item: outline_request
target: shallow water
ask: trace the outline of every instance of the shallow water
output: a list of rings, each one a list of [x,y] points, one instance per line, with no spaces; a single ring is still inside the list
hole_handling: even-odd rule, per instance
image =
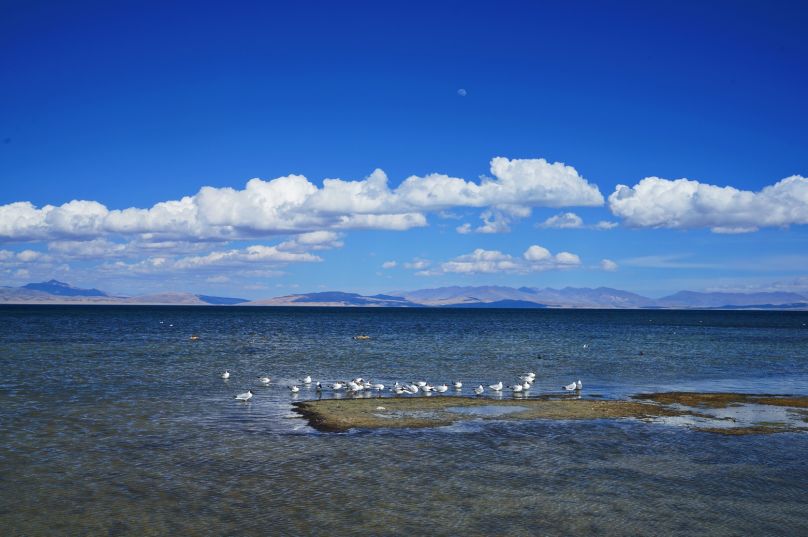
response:
[[[527,407],[520,406],[488,405],[483,405],[479,406],[455,407],[449,407],[445,408],[446,411],[454,413],[484,417],[499,417],[527,410]]]
[[[539,373],[532,395],[558,391],[559,386],[581,378],[585,396],[622,397],[643,391],[694,390],[808,395],[808,314],[797,312],[744,312],[314,309],[153,307],[0,307],[0,527],[10,535],[164,535],[170,532],[205,535],[330,534],[399,535],[421,527],[434,534],[485,535],[695,535],[808,534],[805,519],[808,433],[728,437],[695,431],[682,425],[624,420],[502,422],[476,419],[437,429],[358,431],[342,434],[316,433],[291,410],[291,401],[318,397],[312,386],[291,395],[285,386],[308,374],[324,383],[359,376],[387,384],[397,381],[464,382],[464,396],[477,384],[509,383],[528,369]],[[250,387],[256,396],[247,404],[231,398]],[[260,386],[256,376],[271,374],[272,385]],[[371,341],[354,341],[352,335],[371,334]],[[226,367],[233,374],[227,382],[218,376]]]

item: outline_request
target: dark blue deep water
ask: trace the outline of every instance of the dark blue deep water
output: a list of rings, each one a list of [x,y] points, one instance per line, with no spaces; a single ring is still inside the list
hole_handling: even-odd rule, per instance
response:
[[[317,309],[214,307],[5,306],[0,315],[0,535],[411,535],[808,535],[808,433],[726,436],[696,431],[688,427],[631,420],[557,421],[470,421],[431,430],[354,431],[341,434],[315,432],[291,410],[291,401],[317,397],[312,388],[293,396],[285,386],[308,374],[324,382],[360,376],[388,384],[396,380],[463,381],[466,387],[506,381],[531,368],[539,374],[533,395],[557,391],[560,385],[581,378],[585,397],[620,398],[643,391],[692,390],[808,395],[808,312],[357,309]],[[249,404],[236,403],[232,396],[251,387],[256,394]],[[260,374],[273,376],[269,387],[257,385]],[[355,334],[370,334],[371,341],[353,341]],[[233,374],[226,382],[218,376],[226,368]]]

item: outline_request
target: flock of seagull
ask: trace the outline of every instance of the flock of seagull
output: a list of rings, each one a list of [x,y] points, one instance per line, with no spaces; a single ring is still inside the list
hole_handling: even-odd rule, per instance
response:
[[[368,392],[382,393],[388,391],[396,395],[430,395],[434,393],[445,393],[450,389],[450,385],[446,383],[433,385],[425,381],[416,381],[408,383],[401,383],[397,382],[389,388],[383,384],[357,377],[349,381],[338,381],[324,387],[319,381],[314,387],[319,394],[326,388],[333,392],[345,392],[352,395]],[[528,372],[519,376],[517,381],[513,385],[505,386],[502,381],[487,386],[495,393],[500,393],[506,388],[514,394],[527,394],[535,382],[536,372]],[[579,392],[584,388],[580,379],[562,387],[562,390],[569,392]],[[250,390],[236,395],[234,399],[244,402],[249,401],[255,394]],[[463,382],[455,380],[450,384],[456,394],[462,391]],[[299,381],[308,388],[313,384],[312,376],[307,375]],[[258,381],[265,386],[271,384],[271,376],[259,376]],[[481,396],[486,392],[486,388],[481,384],[473,390],[475,395]],[[288,386],[290,393],[295,394],[300,392],[300,385],[294,384]],[[223,380],[229,379],[231,373],[227,369],[220,375]]]

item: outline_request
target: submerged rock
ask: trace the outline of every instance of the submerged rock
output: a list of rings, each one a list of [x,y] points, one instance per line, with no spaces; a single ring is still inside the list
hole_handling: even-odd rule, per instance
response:
[[[685,417],[679,421],[696,430],[729,435],[763,434],[804,431],[808,429],[791,423],[774,423],[757,420],[734,424],[736,420],[730,417],[715,415],[715,409],[731,409],[747,405],[765,405],[794,408],[788,412],[802,414],[808,403],[808,397],[798,397],[754,394],[673,392],[637,395],[630,400],[587,399],[553,396],[519,399],[518,403],[510,400],[495,400],[476,397],[429,397],[385,398],[383,408],[377,399],[332,399],[296,402],[292,405],[315,429],[328,432],[341,432],[356,428],[420,428],[444,426],[469,419],[526,420],[542,419],[559,420],[583,420],[632,418],[661,423],[673,423],[679,417]],[[495,411],[502,406],[502,412]]]

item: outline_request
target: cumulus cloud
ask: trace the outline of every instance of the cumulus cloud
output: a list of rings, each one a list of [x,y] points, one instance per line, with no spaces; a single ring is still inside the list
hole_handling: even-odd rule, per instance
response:
[[[602,259],[600,263],[600,268],[605,271],[616,271],[618,268],[618,264],[615,262],[611,260],[607,259]]]
[[[609,205],[612,212],[623,219],[626,224],[633,227],[674,228],[690,228],[707,227],[717,233],[745,233],[755,231],[761,227],[784,226],[808,223],[808,178],[796,175],[784,179],[757,192],[740,190],[732,187],[721,187],[686,179],[669,180],[656,177],[647,177],[634,186],[618,185],[609,198]]]
[[[383,262],[382,267],[384,269],[389,269],[394,268],[397,266],[397,262],[393,260]]]
[[[512,272],[519,268],[519,263],[511,256],[495,250],[486,250],[478,248],[469,254],[463,255],[446,262],[440,264],[440,271],[443,273],[464,273],[468,274],[477,273]]]
[[[576,205],[587,206],[603,204],[603,198],[597,187],[584,179],[572,167],[539,159],[510,159],[498,157],[491,160],[490,170],[493,177],[475,182],[440,174],[407,177],[396,189],[389,188],[386,174],[378,169],[362,180],[325,179],[320,188],[301,175],[290,175],[270,180],[250,179],[243,189],[203,187],[195,195],[159,203],[150,208],[132,208],[112,211],[97,201],[75,200],[60,206],[47,205],[39,209],[29,202],[17,202],[0,206],[0,240],[90,240],[112,234],[149,236],[156,240],[190,240],[221,241],[317,231],[360,229],[404,230],[427,225],[425,213],[444,211],[453,207],[495,208],[499,214],[524,212],[535,206],[559,207]]]
[[[547,218],[540,226],[546,228],[555,228],[564,229],[579,228],[583,227],[583,220],[577,214],[570,212],[562,213]]]
[[[532,245],[519,257],[515,257],[497,250],[487,250],[479,248],[470,253],[439,264],[436,268],[426,271],[421,271],[419,275],[438,275],[450,273],[459,274],[500,273],[514,273],[521,274],[539,271],[575,268],[581,265],[580,256],[567,252],[560,252],[554,255],[547,249],[538,245]]]
[[[467,223],[465,223],[455,228],[458,234],[467,234],[472,232],[472,228],[471,224]]]

